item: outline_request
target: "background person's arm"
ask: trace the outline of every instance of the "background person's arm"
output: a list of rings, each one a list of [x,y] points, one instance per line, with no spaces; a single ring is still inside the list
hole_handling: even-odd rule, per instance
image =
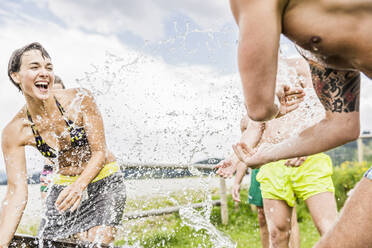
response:
[[[243,129],[241,125],[241,130],[244,130],[241,137],[241,142],[245,142],[249,147],[249,148],[253,150],[253,148],[257,146],[260,141],[261,140],[265,125],[265,123],[256,122],[248,120],[248,117],[245,121],[245,129],[244,127]],[[216,173],[225,178],[232,177],[236,170],[238,166],[241,162],[237,156],[233,153],[229,158],[222,161],[215,167],[218,168],[218,169]]]
[[[241,141],[247,144],[248,150],[252,151],[260,142],[262,139],[265,128],[266,123],[255,122],[250,120],[247,124],[246,128],[242,134]],[[243,179],[246,174],[248,168],[245,164],[240,161],[238,157],[234,153],[233,155],[236,161],[236,172],[234,180],[234,183],[232,187],[232,197],[234,201],[239,202],[240,202],[240,189],[241,183]]]
[[[8,185],[7,186],[7,191],[5,197],[2,202],[0,212],[0,247],[6,247],[12,239],[20,221],[27,203],[28,192],[25,151],[24,146],[20,145],[17,138],[18,132],[11,126],[7,126],[2,133],[2,148],[6,169]]]
[[[242,81],[243,89],[248,116],[253,120],[260,121],[270,120],[276,117],[279,111],[278,107],[274,103],[279,46],[282,23],[282,13],[287,1],[277,0],[271,0],[267,1],[257,0],[230,0],[231,8],[239,28],[238,60],[240,76]]]
[[[326,110],[326,117],[318,123],[306,129],[297,136],[289,138],[282,142],[274,145],[269,145],[260,147],[257,152],[252,156],[245,152],[243,148],[245,144],[239,144],[235,147],[235,151],[238,157],[250,167],[257,167],[262,164],[283,159],[310,155],[331,149],[357,139],[360,133],[360,120],[359,107],[360,85],[360,73],[355,71],[345,71],[329,69],[310,62],[310,67],[315,91]]]
[[[232,188],[232,197],[234,201],[239,202],[240,202],[240,191],[241,183],[243,179],[246,174],[248,168],[247,167],[245,164],[240,162],[237,167],[236,173],[234,181]]]

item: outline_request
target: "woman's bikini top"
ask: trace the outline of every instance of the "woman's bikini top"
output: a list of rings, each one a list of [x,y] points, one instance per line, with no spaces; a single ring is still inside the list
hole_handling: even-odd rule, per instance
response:
[[[63,108],[56,98],[54,96],[56,103],[56,104],[64,119],[68,127],[68,131],[70,132],[71,142],[72,147],[77,147],[84,146],[88,144],[88,140],[84,128],[80,127],[75,127],[74,122],[70,120],[65,116],[65,112]],[[28,110],[27,111],[28,120],[31,122],[31,128],[34,135],[37,149],[41,152],[42,155],[47,158],[55,158],[63,152],[63,150],[59,151],[57,155],[56,150],[51,147],[47,144],[46,143],[39,133],[38,130],[35,125]]]

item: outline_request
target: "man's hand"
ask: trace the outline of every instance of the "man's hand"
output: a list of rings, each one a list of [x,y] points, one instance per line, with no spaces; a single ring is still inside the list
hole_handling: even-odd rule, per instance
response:
[[[59,211],[64,212],[68,210],[72,211],[71,212],[76,210],[79,206],[81,201],[84,190],[85,189],[78,184],[73,183],[64,189],[59,195],[55,203],[56,207]]]
[[[219,169],[215,172],[219,175],[224,178],[231,178],[234,174],[237,168],[237,164],[232,162],[230,159],[227,159],[222,161],[213,168],[215,168]]]
[[[235,154],[238,158],[238,159],[249,167],[250,162],[251,158],[254,153],[254,151],[248,148],[248,147],[245,143],[241,142],[234,145],[232,147],[233,149]]]
[[[291,88],[291,87],[287,85],[282,85],[284,86],[280,87],[276,94],[279,99],[280,104],[279,111],[279,112],[276,118],[278,118],[298,108],[300,103],[304,100],[305,93],[303,89],[304,88],[298,87]]]
[[[235,202],[240,202],[240,184],[234,183],[234,184],[232,188],[232,197]]]
[[[235,154],[242,163],[247,167],[254,169],[261,167],[262,165],[270,162],[275,160],[269,160],[272,159],[272,152],[273,154],[272,148],[275,144],[265,143],[261,144],[260,146],[254,149],[249,149],[246,144],[242,143],[238,143],[235,145],[233,145],[233,149],[235,153]]]
[[[286,161],[285,165],[291,167],[298,167],[302,165],[305,161],[307,158],[307,156],[302,156],[304,157],[300,157],[289,159]]]

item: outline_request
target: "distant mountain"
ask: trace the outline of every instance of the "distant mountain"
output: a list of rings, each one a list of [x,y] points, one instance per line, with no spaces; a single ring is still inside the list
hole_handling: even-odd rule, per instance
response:
[[[223,158],[207,158],[209,159],[199,161],[194,163],[195,164],[209,164],[213,165],[214,164],[218,164],[221,160],[222,162]]]

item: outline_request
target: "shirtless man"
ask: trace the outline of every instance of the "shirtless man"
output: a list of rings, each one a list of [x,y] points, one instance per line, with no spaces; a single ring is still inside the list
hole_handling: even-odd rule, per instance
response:
[[[332,173],[332,164],[330,158],[326,155],[321,153],[312,156],[293,159],[291,162],[301,166],[294,168],[285,166],[285,160],[283,160],[263,165],[256,177],[261,186],[264,210],[269,230],[271,247],[288,247],[289,238],[293,231],[290,232],[291,224],[288,220],[293,218],[294,208],[296,198],[303,199],[307,205],[315,225],[320,235],[324,235],[331,227],[335,221],[337,216],[337,209],[334,194],[334,188],[331,177]],[[254,122],[247,120],[249,128],[244,131],[241,141],[251,150],[255,147],[264,144],[275,144],[294,135],[313,123],[319,122],[324,116],[325,112],[312,89],[310,74],[305,60],[301,59],[287,59],[285,62],[288,67],[295,71],[295,77],[292,83],[301,84],[305,89],[306,95],[304,101],[297,110],[283,117],[264,123]],[[239,189],[239,185],[244,175],[247,168],[243,163],[237,163],[230,167],[237,167],[237,171],[234,184],[234,188]],[[216,172],[225,176],[231,176],[230,172],[232,168],[225,172],[223,167]],[[238,195],[238,189],[232,194],[234,200]],[[292,70],[288,73],[294,74]],[[269,211],[273,209],[276,211]]]
[[[250,183],[248,195],[248,203],[255,206],[257,209],[257,215],[260,233],[262,248],[270,248],[270,237],[264,209],[264,201],[262,197],[261,187],[260,183],[256,180],[256,176],[259,172],[259,169],[251,170]],[[259,122],[251,122],[246,114],[242,119],[240,125],[241,131],[246,144],[253,146],[257,145],[260,141],[263,135],[264,129],[264,124],[260,124]],[[243,177],[246,175],[247,169],[244,163],[235,158],[233,153],[232,162],[236,162],[237,171],[232,189],[232,197],[235,202],[240,202],[240,188]],[[299,228],[297,220],[296,210],[291,208],[292,212],[290,230],[283,230],[285,235],[289,234],[289,240],[284,241],[292,248],[300,248],[300,239]],[[275,222],[271,221],[271,233],[273,238],[278,232],[273,231],[273,225]],[[283,226],[288,223],[286,218],[284,217],[285,224]],[[268,216],[271,216],[270,212]]]
[[[334,193],[334,188],[332,180],[332,163],[330,157],[323,153],[317,154],[292,160],[302,165],[298,167],[290,167],[285,165],[286,160],[269,163],[262,166],[259,170],[258,175],[254,174],[255,178],[250,179],[259,182],[263,201],[260,210],[262,215],[266,216],[266,221],[262,221],[259,214],[259,220],[261,236],[263,247],[268,247],[277,248],[300,247],[300,239],[295,207],[296,203],[296,199],[302,199],[306,204],[312,217],[314,223],[320,235],[323,235],[331,228],[337,217],[337,208]],[[284,123],[288,125],[301,121],[301,114],[286,120],[278,119],[264,123],[259,126],[249,125],[253,127],[245,132],[261,133],[260,142],[277,142],[284,138],[288,133],[283,132],[284,135],[278,134],[284,129],[282,125]],[[237,172],[235,177],[232,195],[233,199],[239,201],[239,186],[246,172],[247,168],[243,163],[239,163],[237,167]],[[263,240],[263,235],[267,229],[269,234]],[[244,136],[248,137],[253,136],[245,133]],[[265,229],[260,226],[264,223]],[[250,195],[250,197],[255,197],[255,195]],[[248,141],[248,144],[253,143]]]
[[[307,58],[311,70],[314,87],[326,111],[326,116],[319,122],[303,131],[296,137],[291,138],[270,147],[261,147],[252,155],[245,150],[243,144],[239,144],[234,148],[241,160],[251,167],[286,158],[303,156],[318,153],[338,146],[354,140],[359,136],[360,130],[359,98],[360,92],[360,72],[372,78],[372,14],[372,1],[364,0],[327,0],[319,1],[297,0],[230,0],[233,14],[239,27],[240,35],[238,51],[239,69],[242,81],[246,107],[249,117],[254,120],[260,121],[272,119],[278,111],[278,107],[274,103],[278,52],[280,35],[283,34],[295,43],[303,56]],[[321,240],[315,247],[372,247],[372,236],[365,230],[372,230],[372,205],[365,200],[366,196],[372,196],[372,173],[370,170],[357,186],[353,194],[346,204],[338,222]]]

